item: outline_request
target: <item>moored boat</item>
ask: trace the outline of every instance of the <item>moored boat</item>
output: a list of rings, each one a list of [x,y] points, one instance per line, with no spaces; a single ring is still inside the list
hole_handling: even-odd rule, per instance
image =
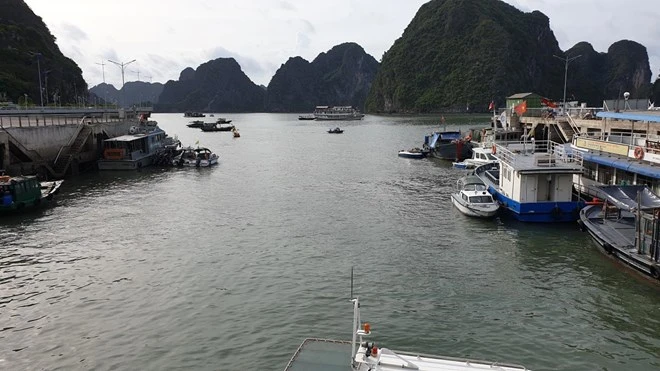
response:
[[[489,218],[496,215],[500,207],[499,203],[496,202],[488,191],[488,188],[480,178],[476,176],[467,176],[458,180],[457,185],[457,191],[451,194],[451,199],[454,206],[462,213],[468,216],[485,218]]]
[[[0,203],[0,215],[7,215],[35,209],[48,205],[53,199],[55,194],[57,194],[63,181],[61,180],[44,182],[40,182],[36,176],[24,176],[14,177],[3,175],[0,178],[0,196],[2,199]]]
[[[180,154],[172,159],[172,165],[182,167],[209,167],[218,163],[219,156],[206,147],[199,147],[195,148],[191,147],[186,147],[182,149]]]
[[[201,130],[205,132],[209,132],[228,131],[232,131],[236,128],[235,127],[234,125],[223,126],[217,123],[204,123],[204,125],[200,127]]]
[[[331,134],[340,134],[344,132],[344,130],[343,130],[338,127],[337,127],[333,129],[329,129],[327,132]]]
[[[472,146],[472,157],[464,160],[460,162],[453,162],[453,167],[461,169],[473,169],[481,165],[496,162],[497,158],[492,154],[492,147],[487,148],[480,146]]]
[[[660,281],[660,242],[657,238],[660,234],[660,198],[645,185],[629,185],[627,186],[597,186],[593,188],[605,201],[593,202],[581,210],[579,223],[582,230],[586,230],[601,247],[605,253],[615,258],[636,270]]]
[[[304,115],[300,115],[298,116],[298,120],[314,120],[316,119],[314,115],[315,114],[308,114]]]
[[[426,157],[428,153],[429,152],[416,147],[409,150],[402,150],[398,152],[398,156],[404,158],[421,159]]]
[[[200,120],[195,120],[186,125],[188,126],[186,127],[193,128],[200,128],[204,125],[204,121]]]
[[[166,133],[158,127],[155,121],[150,121],[149,124],[131,127],[129,134],[104,140],[103,143],[103,157],[97,161],[98,170],[132,170],[149,166],[160,160],[163,154],[174,149],[179,144],[178,140],[168,137]]]
[[[187,111],[185,112],[184,113],[184,117],[205,117],[205,114],[198,112],[191,111]]]
[[[443,131],[441,132],[435,132],[425,136],[424,144],[429,148],[432,157],[460,162],[472,156],[472,152],[473,144],[469,135],[464,136],[460,131]]]
[[[478,166],[474,172],[487,186],[494,199],[499,202],[504,210],[518,220],[526,222],[569,222],[578,220],[580,209],[584,206],[584,202],[574,190],[573,175],[583,172],[581,152],[571,150],[570,145],[548,141],[524,142],[500,144],[493,144],[493,154],[498,158],[498,162]]]

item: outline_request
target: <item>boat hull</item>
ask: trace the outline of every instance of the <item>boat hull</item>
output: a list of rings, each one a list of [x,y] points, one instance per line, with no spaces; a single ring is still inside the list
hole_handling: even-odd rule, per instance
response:
[[[416,152],[400,151],[398,154],[398,156],[403,158],[418,159],[422,159],[426,157],[426,153],[420,152]]]
[[[599,246],[602,252],[639,272],[644,274],[652,278],[660,280],[660,264],[647,256],[642,254],[638,254],[634,244],[635,235],[634,226],[634,216],[623,217],[615,221],[611,221],[603,222],[600,210],[602,205],[588,205],[580,211],[580,218],[578,222],[582,230],[588,232],[593,239]],[[624,236],[626,229],[628,232],[629,236]],[[628,237],[627,241],[622,239],[622,237]],[[608,229],[615,233],[607,233]]]
[[[496,201],[499,202],[503,210],[509,215],[520,221],[525,222],[550,223],[563,222],[575,222],[579,217],[580,210],[585,205],[583,201],[545,202],[534,202],[522,203],[515,201],[501,193],[490,184],[488,190]]]
[[[451,194],[451,199],[454,206],[462,213],[467,216],[481,218],[491,218],[497,215],[499,210],[499,206],[492,205],[476,206],[467,205],[467,204],[463,202],[458,193]]]
[[[459,162],[472,157],[472,142],[466,142],[458,141],[453,143],[446,143],[436,144],[434,148],[431,149],[431,155],[436,158],[447,160],[455,161]]]
[[[153,161],[154,155],[150,155],[136,160],[112,160],[104,159],[98,160],[97,165],[99,170],[135,170],[152,165]]]

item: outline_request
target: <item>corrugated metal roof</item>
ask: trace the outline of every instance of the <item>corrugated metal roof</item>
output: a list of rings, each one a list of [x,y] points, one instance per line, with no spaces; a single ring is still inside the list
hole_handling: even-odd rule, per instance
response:
[[[506,99],[517,99],[526,98],[532,95],[538,96],[537,94],[530,92],[526,92],[528,93],[518,93],[511,96]]]

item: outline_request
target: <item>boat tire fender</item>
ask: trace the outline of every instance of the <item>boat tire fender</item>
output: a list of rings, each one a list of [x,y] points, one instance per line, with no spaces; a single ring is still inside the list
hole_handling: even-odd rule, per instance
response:
[[[656,279],[659,279],[660,281],[660,268],[656,266],[652,267],[651,266],[650,272],[651,276]]]
[[[612,245],[608,243],[604,243],[603,246],[604,250],[609,254],[611,254],[613,253],[613,249]]]

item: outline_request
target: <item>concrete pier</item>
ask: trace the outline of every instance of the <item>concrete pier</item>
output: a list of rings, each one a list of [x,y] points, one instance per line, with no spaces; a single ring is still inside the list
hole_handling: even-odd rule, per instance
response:
[[[38,174],[47,179],[61,178],[68,174],[77,174],[80,170],[94,167],[102,151],[103,140],[109,138],[127,134],[131,126],[137,125],[141,114],[151,114],[151,108],[136,109],[131,111],[89,108],[87,109],[50,109],[28,110],[0,110],[0,169],[11,175],[19,175]]]

